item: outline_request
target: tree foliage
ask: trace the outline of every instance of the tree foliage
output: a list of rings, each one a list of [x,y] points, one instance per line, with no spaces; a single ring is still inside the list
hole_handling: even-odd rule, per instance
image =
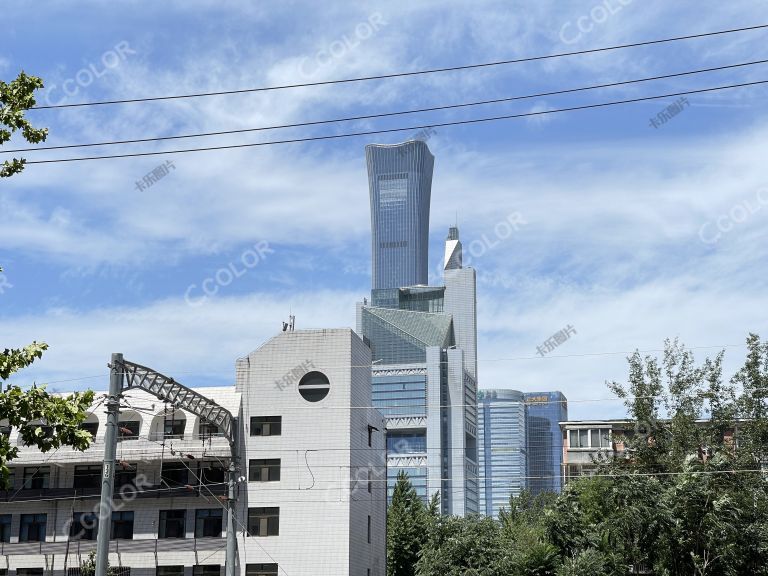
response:
[[[571,480],[560,495],[521,493],[500,515],[498,521],[482,517],[442,518],[432,522],[427,540],[419,531],[410,558],[417,556],[416,576],[525,576],[538,575],[569,576],[624,576],[628,574],[653,574],[661,576],[707,576],[768,575],[768,346],[755,334],[748,335],[746,361],[730,380],[724,381],[722,373],[723,353],[697,364],[692,353],[676,341],[667,341],[662,358],[633,354],[629,359],[628,382],[608,385],[624,401],[632,424],[623,449],[614,449],[595,460],[596,474]]]
[[[47,128],[36,128],[25,118],[24,113],[35,105],[34,90],[43,88],[43,82],[41,78],[27,75],[22,71],[17,78],[8,83],[0,80],[0,145],[9,141],[13,133],[20,130],[23,137],[29,143],[35,144],[45,141],[48,132]],[[4,162],[0,167],[0,177],[9,177],[23,170],[25,163],[24,159],[13,158]]]
[[[87,411],[93,401],[93,392],[88,391],[73,394],[66,397],[53,395],[47,392],[44,387],[34,386],[24,389],[17,385],[6,385],[5,381],[14,373],[28,366],[41,356],[48,347],[45,343],[35,342],[21,349],[6,349],[0,353],[0,423],[20,430],[21,439],[26,445],[35,446],[43,452],[63,446],[68,446],[81,451],[88,447],[92,438],[88,432],[79,428],[87,416]],[[8,463],[18,456],[18,447],[11,444],[10,435],[0,433],[0,487],[6,487],[9,474]]]
[[[438,501],[435,496],[426,506],[408,479],[407,473],[399,472],[387,516],[387,576],[414,576],[416,572],[416,566],[422,547],[429,537],[439,514],[438,509]]]
[[[81,561],[79,576],[95,576],[96,570],[96,551],[92,550],[85,559]],[[116,576],[120,572],[115,568],[110,566],[109,561],[107,561],[107,576]]]

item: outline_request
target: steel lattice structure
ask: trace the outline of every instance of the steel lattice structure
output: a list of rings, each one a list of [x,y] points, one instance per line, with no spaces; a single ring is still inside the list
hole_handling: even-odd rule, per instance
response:
[[[123,374],[121,391],[136,388],[142,389],[152,394],[162,401],[166,401],[178,408],[186,410],[212,424],[216,425],[232,445],[236,442],[235,434],[234,417],[231,412],[204,396],[166,376],[150,368],[124,360],[121,364]]]

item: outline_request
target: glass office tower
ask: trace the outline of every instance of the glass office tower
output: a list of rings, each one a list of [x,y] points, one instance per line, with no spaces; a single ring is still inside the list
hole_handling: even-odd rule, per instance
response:
[[[428,284],[428,246],[430,201],[434,158],[425,142],[415,140],[395,145],[383,145],[373,144],[366,146],[366,159],[368,174],[372,232],[372,290],[392,289]]]
[[[532,392],[524,394],[528,415],[527,429],[529,490],[534,494],[546,491],[560,492],[562,485],[561,479],[562,475],[563,441],[559,423],[568,420],[567,402],[565,396],[560,392]]]
[[[476,388],[476,275],[473,268],[462,268],[462,257],[457,228],[451,228],[446,243],[443,286],[428,286],[428,246],[431,187],[434,158],[423,141],[409,141],[398,145],[370,145],[366,147],[372,226],[372,282],[371,301],[357,305],[357,330],[371,348],[373,361],[372,372],[373,403],[387,419],[388,490],[390,498],[398,470],[407,472],[419,495],[426,499],[437,492],[440,496],[441,510],[444,514],[464,515],[479,512],[476,427],[477,423]]]
[[[480,513],[496,518],[503,507],[509,509],[509,500],[511,496],[518,496],[527,486],[526,479],[528,472],[526,417],[526,407],[523,393],[515,390],[478,390],[478,449],[480,504]]]

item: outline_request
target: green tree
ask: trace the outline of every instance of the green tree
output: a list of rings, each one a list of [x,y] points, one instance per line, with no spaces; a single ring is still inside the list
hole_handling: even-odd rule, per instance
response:
[[[768,529],[768,489],[759,468],[765,462],[768,425],[765,389],[768,385],[768,351],[756,335],[749,335],[746,363],[727,384],[722,383],[722,353],[697,365],[691,353],[675,341],[666,343],[662,361],[636,353],[629,358],[629,380],[627,385],[612,384],[610,388],[626,401],[627,410],[634,421],[634,433],[626,440],[627,452],[597,461],[598,476],[570,483],[550,512],[548,530],[551,541],[558,546],[565,559],[563,571],[594,560],[583,555],[592,548],[602,554],[604,569],[613,574],[625,574],[628,565],[634,574],[647,570],[670,576],[768,574],[765,539]]]
[[[96,570],[96,551],[92,550],[88,555],[80,564],[80,572],[79,576],[95,576]],[[115,576],[119,573],[115,568],[111,567],[107,560],[107,572],[108,576]]]
[[[438,511],[436,498],[432,499],[428,508],[419,496],[408,478],[407,474],[401,471],[398,475],[396,484],[394,488],[392,500],[387,513],[387,576],[414,576],[418,557],[422,547],[432,530]]]
[[[741,392],[737,400],[737,410],[739,418],[738,431],[739,448],[738,452],[739,458],[743,465],[753,468],[764,466],[768,463],[768,342],[761,343],[759,336],[751,333],[747,339],[748,350],[746,362],[732,379],[732,384],[739,388]]]
[[[0,80],[0,145],[9,141],[13,133],[20,129],[23,138],[30,143],[35,144],[45,141],[48,132],[47,128],[34,128],[30,122],[25,118],[24,113],[35,105],[34,90],[43,88],[43,82],[41,78],[27,75],[22,71],[17,78],[9,83]],[[22,171],[26,162],[22,157],[4,161],[0,168],[0,177],[9,177]]]
[[[445,516],[438,519],[419,555],[416,571],[417,576],[505,576],[509,574],[511,567],[509,554],[503,549],[499,524],[490,518],[473,515],[468,517]]]
[[[545,512],[557,500],[557,495],[550,492],[543,492],[534,496],[525,489],[519,496],[510,498],[509,509],[502,509],[499,516],[501,544],[509,558],[509,565],[512,574],[529,576],[548,576],[554,574],[559,562],[559,550],[548,540],[544,521]]]
[[[64,446],[70,446],[81,451],[88,447],[92,438],[88,432],[79,427],[87,416],[87,410],[93,402],[93,392],[89,391],[77,393],[64,397],[53,395],[47,392],[44,387],[34,386],[24,389],[17,385],[6,385],[6,381],[11,375],[33,363],[48,348],[47,344],[34,342],[22,349],[6,349],[0,353],[0,418],[4,425],[20,429],[22,439],[25,444],[37,447],[44,452]],[[8,462],[18,456],[18,447],[11,444],[9,435],[0,434],[0,486],[6,487],[9,474]],[[43,424],[48,427],[49,433],[43,428]]]

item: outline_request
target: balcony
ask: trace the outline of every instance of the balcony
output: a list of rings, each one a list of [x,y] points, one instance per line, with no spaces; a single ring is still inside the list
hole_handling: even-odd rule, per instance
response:
[[[122,540],[110,540],[110,553],[147,554],[157,554],[161,559],[164,554],[183,552],[209,552],[221,549],[223,546],[224,538],[218,538],[160,539],[162,540],[143,538],[145,539]],[[4,556],[69,554],[70,556],[80,554],[85,555],[96,549],[96,540],[63,540],[55,542],[40,542],[0,543],[0,555]]]
[[[162,485],[145,486],[141,491],[129,485],[114,490],[114,499],[132,501],[135,497],[142,498],[197,497],[201,495],[206,496],[223,496],[227,494],[227,485],[222,483],[196,487],[186,486],[170,487]],[[100,486],[91,488],[59,488],[31,489],[0,491],[0,502],[21,502],[33,500],[57,498],[68,499],[94,499],[100,497]]]
[[[198,458],[202,458],[203,452],[210,457],[214,456],[228,458],[231,454],[229,442],[224,436],[206,435],[203,440],[196,434],[189,434],[173,438],[165,438],[166,451],[172,442],[174,449],[187,454],[191,454]],[[121,460],[131,461],[136,460],[161,459],[163,440],[151,440],[146,437],[123,437],[119,443],[119,454]],[[64,453],[68,462],[77,463],[98,463],[104,460],[104,441],[100,439],[93,442],[87,450],[79,453],[71,449],[63,449],[59,451]],[[45,462],[49,455],[41,452],[37,448],[25,447],[20,447],[19,454],[12,462],[13,466],[39,464]]]

